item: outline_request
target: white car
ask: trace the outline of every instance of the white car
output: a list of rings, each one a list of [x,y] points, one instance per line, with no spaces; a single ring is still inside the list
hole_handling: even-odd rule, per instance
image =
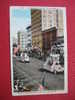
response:
[[[29,63],[30,62],[29,57],[27,54],[28,53],[21,53],[21,60],[22,62],[26,62]]]
[[[26,62],[30,62],[29,57],[27,54],[28,53],[25,53],[24,60]]]

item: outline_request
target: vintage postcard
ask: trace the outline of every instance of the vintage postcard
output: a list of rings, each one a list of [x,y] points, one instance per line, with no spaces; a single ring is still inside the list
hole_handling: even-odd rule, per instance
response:
[[[68,91],[68,81],[67,77],[68,77],[67,58],[67,38],[66,12],[66,8],[64,7],[41,7],[35,6],[37,7],[31,6],[10,6],[10,43],[11,61],[11,80],[12,94],[13,96],[24,95],[30,95],[49,94],[60,94],[67,93]]]

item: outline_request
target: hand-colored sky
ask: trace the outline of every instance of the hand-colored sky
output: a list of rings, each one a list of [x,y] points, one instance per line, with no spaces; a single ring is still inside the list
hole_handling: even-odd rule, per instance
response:
[[[26,27],[30,25],[31,23],[31,14],[29,13],[31,13],[29,8],[20,7],[16,8],[18,7],[14,8],[16,7],[11,7],[10,10],[10,30],[11,36],[16,37],[17,36],[17,32],[20,31],[26,31]]]

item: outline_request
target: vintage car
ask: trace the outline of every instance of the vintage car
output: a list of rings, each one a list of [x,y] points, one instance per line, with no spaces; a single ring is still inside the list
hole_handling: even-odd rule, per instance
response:
[[[29,57],[27,53],[21,53],[21,61],[27,63],[29,63],[30,62]]]
[[[64,67],[63,67],[58,63],[56,61],[52,62],[52,60],[50,63],[50,59],[49,57],[45,63],[44,62],[43,69],[51,72],[54,72],[54,74],[61,72],[64,72]],[[51,65],[51,63],[52,63],[52,64]]]
[[[54,46],[56,45],[52,46],[51,51],[49,57],[48,56],[44,64],[43,65],[43,69],[51,72],[54,72],[55,74],[60,72],[64,72],[64,55],[63,46],[59,45],[60,46]]]

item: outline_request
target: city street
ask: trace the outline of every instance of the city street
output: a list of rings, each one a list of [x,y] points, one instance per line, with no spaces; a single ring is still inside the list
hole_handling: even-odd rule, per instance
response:
[[[45,88],[46,86],[46,89],[51,90],[63,90],[64,88],[64,74],[63,73],[57,74],[52,73],[45,71],[41,71],[40,68],[44,66],[43,65],[44,62],[35,58],[30,58],[30,63],[26,63],[20,62],[18,59],[20,58],[16,57],[18,58],[13,58],[13,69],[14,73],[13,77],[14,75],[14,80],[18,79],[18,80],[22,81],[25,86],[34,86],[32,90],[37,90],[38,88],[38,84],[42,84]]]

